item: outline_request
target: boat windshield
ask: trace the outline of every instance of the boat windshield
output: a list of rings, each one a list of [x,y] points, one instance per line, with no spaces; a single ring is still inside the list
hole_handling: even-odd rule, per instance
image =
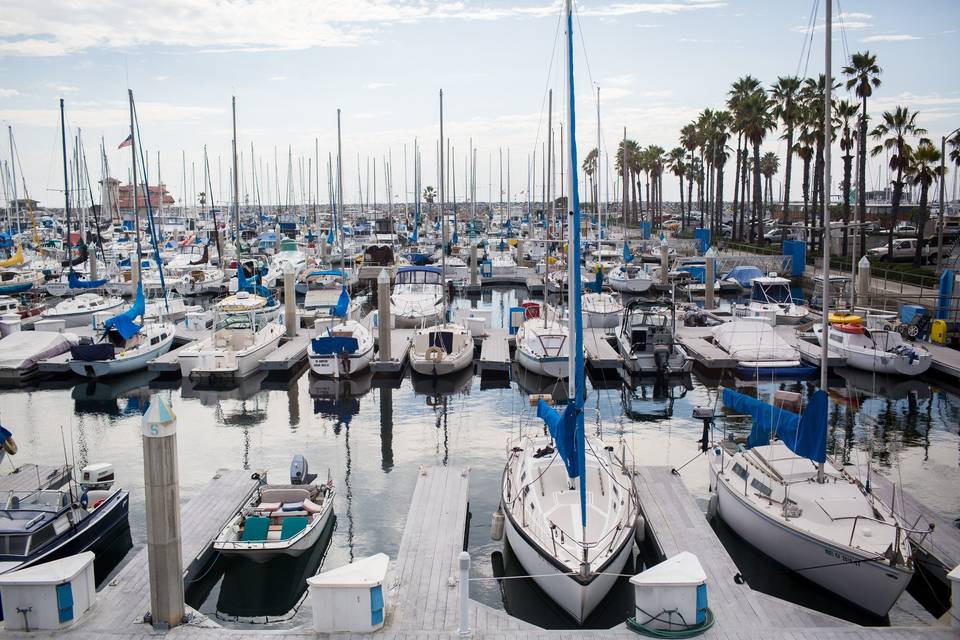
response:
[[[762,302],[782,304],[789,304],[793,302],[792,296],[789,285],[785,283],[767,283],[759,282],[755,279],[753,283],[753,290],[751,296],[752,300]]]

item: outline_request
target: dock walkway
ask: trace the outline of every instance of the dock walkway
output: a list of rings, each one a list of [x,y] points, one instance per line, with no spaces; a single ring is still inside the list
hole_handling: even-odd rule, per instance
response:
[[[509,376],[511,364],[510,360],[509,337],[506,330],[497,328],[489,329],[481,344],[481,352],[478,364],[478,371],[481,376],[488,375],[502,375]]]
[[[734,369],[738,361],[707,339],[712,337],[712,327],[689,327],[678,325],[675,339],[695,360],[698,365],[708,369]]]
[[[288,371],[294,368],[305,360],[307,356],[307,348],[310,340],[305,331],[302,335],[298,335],[286,341],[275,350],[261,359],[259,366],[261,371],[277,372]]]
[[[594,369],[617,369],[623,365],[623,359],[618,351],[612,346],[608,340],[613,334],[604,329],[591,328],[584,330],[583,334],[585,356],[587,364]]]

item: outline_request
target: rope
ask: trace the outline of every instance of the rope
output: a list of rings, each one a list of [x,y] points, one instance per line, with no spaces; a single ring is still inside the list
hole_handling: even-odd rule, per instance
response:
[[[683,616],[676,610],[670,611],[664,610],[655,616],[652,616],[638,607],[639,611],[650,617],[647,623],[639,623],[634,616],[627,619],[626,624],[629,629],[639,634],[655,638],[691,638],[703,634],[715,624],[715,616],[708,606],[705,611],[705,619],[703,623],[696,625],[687,625],[683,620]],[[670,619],[665,620],[659,617],[665,613],[671,616],[674,612],[680,617],[684,628],[674,630],[656,629],[647,625],[654,620],[672,625],[676,624]]]

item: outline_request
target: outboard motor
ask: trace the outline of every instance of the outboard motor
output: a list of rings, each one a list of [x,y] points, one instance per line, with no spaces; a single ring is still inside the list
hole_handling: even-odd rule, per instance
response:
[[[292,460],[290,470],[290,483],[293,485],[298,485],[311,484],[316,477],[316,474],[310,474],[308,470],[308,463],[302,454],[295,454]]]
[[[78,483],[85,491],[91,491],[95,490],[108,491],[112,486],[115,480],[115,475],[113,465],[109,463],[95,463],[86,466],[81,471],[81,477]]]
[[[696,406],[693,410],[693,418],[702,420],[703,426],[702,438],[698,441],[702,452],[707,452],[710,447],[710,431],[714,423],[715,417],[715,412],[713,408],[709,407]]]
[[[665,344],[658,344],[654,346],[653,355],[654,361],[657,371],[657,373],[662,375],[668,369],[670,353],[671,350],[669,345]]]

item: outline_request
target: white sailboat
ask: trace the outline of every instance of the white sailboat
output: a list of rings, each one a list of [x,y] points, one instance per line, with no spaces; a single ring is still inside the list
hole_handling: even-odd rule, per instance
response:
[[[561,415],[541,400],[538,406],[538,415],[549,425],[550,437],[523,437],[509,444],[502,484],[501,508],[504,514],[507,539],[524,569],[550,597],[579,623],[584,621],[608,593],[631,554],[637,505],[631,481],[625,470],[625,450],[618,454],[598,438],[586,438],[584,432],[585,375],[579,277],[580,216],[577,180],[571,179],[570,263],[573,272],[569,289],[572,311],[569,315],[570,331],[575,343],[570,352],[571,400]],[[574,177],[577,169],[573,117],[571,0],[565,0],[568,77],[568,167]]]

